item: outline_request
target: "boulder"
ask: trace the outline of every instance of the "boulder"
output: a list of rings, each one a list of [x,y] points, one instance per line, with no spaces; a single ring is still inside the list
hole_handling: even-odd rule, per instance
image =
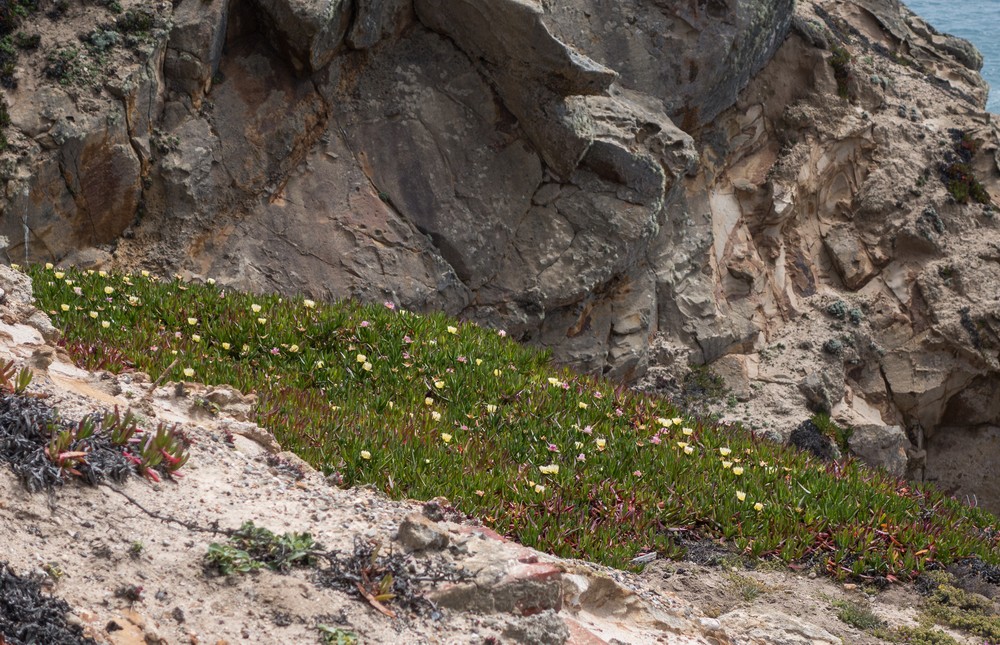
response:
[[[411,513],[405,517],[398,529],[396,538],[407,551],[414,552],[429,550],[440,550],[446,547],[450,541],[447,531],[420,513]]]
[[[352,1],[348,0],[253,0],[268,18],[267,24],[275,33],[277,46],[287,54],[289,60],[300,73],[307,74],[320,70],[333,59],[341,45],[350,23]]]
[[[848,445],[852,453],[867,464],[873,467],[883,468],[888,474],[897,477],[902,477],[907,473],[909,441],[903,428],[899,426],[869,425],[854,426],[848,440]]]

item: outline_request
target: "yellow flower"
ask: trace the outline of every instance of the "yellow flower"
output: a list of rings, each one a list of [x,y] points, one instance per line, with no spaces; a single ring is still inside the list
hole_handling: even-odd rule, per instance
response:
[[[62,271],[58,271],[54,273],[54,277],[57,279],[63,279],[65,275]]]
[[[560,380],[556,378],[552,377],[547,378],[549,384],[555,386],[561,386],[562,384]]]
[[[192,317],[188,317],[187,320],[188,325],[195,326],[198,322],[197,318]]]
[[[241,351],[245,353],[248,352],[249,352],[250,348],[249,345],[245,344],[243,344],[241,348]]]
[[[548,465],[539,467],[539,471],[543,474],[558,474],[559,470],[559,466],[556,464],[552,464]]]
[[[448,326],[447,328],[447,332],[451,334],[456,334],[458,333],[458,329],[456,327],[452,326]]]
[[[358,353],[356,357],[356,362],[360,363],[364,363],[368,360],[366,356],[366,355]]]
[[[737,491],[736,494],[737,499],[742,502],[743,501],[745,501],[746,497],[746,493],[742,491]]]
[[[497,406],[493,404],[487,404],[486,407],[487,412],[491,414],[496,412],[497,410]]]
[[[65,312],[70,310],[70,306],[67,304],[61,304],[60,306],[61,310]]]
[[[99,315],[96,311],[90,311],[88,314],[90,318],[95,319],[97,319]]]
[[[544,493],[545,489],[545,486],[538,484],[537,483],[534,487],[534,491],[539,494]]]
[[[223,342],[221,345],[223,349],[228,351],[231,347],[230,343],[226,342]]]
[[[483,362],[483,360],[479,358],[478,357],[475,361],[476,365],[478,366],[482,364]]]
[[[150,275],[150,272],[147,270],[142,270],[141,273],[142,277],[146,277],[147,279]]]
[[[431,416],[434,421],[439,421],[441,418],[441,413],[437,411],[431,411]]]
[[[208,278],[206,282],[207,282],[208,285],[213,285],[217,282],[216,281],[214,278]]]
[[[672,419],[673,424],[676,425],[681,425],[683,421],[683,419],[679,417],[676,417]]]
[[[688,427],[683,427],[682,431],[685,436],[691,436],[694,432],[692,428]]]
[[[194,376],[195,372],[193,368],[188,367],[183,370],[183,372],[184,376],[189,378]]]
[[[251,309],[253,313],[259,313],[262,309],[262,307],[258,304],[253,303],[255,304],[251,304]]]
[[[70,279],[66,279],[64,283],[68,286],[72,286],[74,284],[74,280]]]
[[[678,447],[684,449],[688,447],[690,445],[686,442],[679,441],[675,443]]]
[[[434,399],[430,397],[425,397],[424,402],[426,406],[430,406],[434,404]]]
[[[369,372],[372,371],[373,366],[371,362],[367,362],[363,363],[362,367],[364,370]]]
[[[370,460],[371,458],[371,454],[370,452],[366,450],[362,450],[360,453],[361,458],[365,460]]]
[[[20,270],[20,265],[16,264],[17,263],[13,263],[9,266],[14,270]]]
[[[52,270],[54,267],[54,265],[50,262],[45,264],[45,269],[48,270]]]
[[[296,353],[298,352],[300,348],[297,344],[293,344],[288,348],[290,353]]]
[[[452,438],[453,438],[451,434],[447,433],[441,433],[441,438],[443,442],[447,444],[451,442]],[[438,416],[440,416],[439,413]]]
[[[262,318],[257,318],[257,322],[261,325],[262,325],[266,324],[267,320],[266,318],[260,317]]]
[[[741,466],[736,466],[732,468],[732,470],[733,474],[738,476],[742,474],[743,474],[744,470]]]
[[[574,441],[574,446],[576,450],[582,449],[584,444],[582,442],[576,441],[575,443]]]
[[[672,426],[672,421],[669,419],[661,417],[658,417],[656,420],[658,424],[665,428],[670,426],[671,424]]]
[[[110,322],[105,320],[106,321],[101,321],[101,326],[106,329],[110,327]]]
[[[485,495],[485,491],[478,489],[475,492],[476,495],[482,497]]]
[[[685,446],[683,450],[685,454],[689,454],[687,455],[693,454],[694,450],[695,449],[691,446]]]
[[[138,297],[134,296],[129,296],[128,301],[130,305],[134,306],[138,305],[139,301]]]
[[[502,372],[500,369],[494,369],[493,374],[496,378],[497,377],[501,376]]]
[[[582,401],[578,403],[578,407],[581,409],[586,409],[589,407],[587,403]]]
[[[601,451],[605,450],[606,446],[606,440],[604,439],[595,439],[595,444],[597,448]]]
[[[732,466],[733,462],[724,460],[723,459],[722,464],[725,469],[728,469]]]
[[[104,289],[104,293],[108,295],[110,295],[114,293],[114,288],[110,286],[106,286]]]
[[[764,506],[762,503],[758,502],[754,504],[754,509],[759,512],[763,510]]]
[[[98,275],[101,277],[107,277],[108,275],[107,271],[103,270],[99,270]]]
[[[727,447],[720,447],[719,450],[720,453],[723,457],[728,456],[732,453],[731,449]]]
[[[442,381],[438,380],[434,382],[434,385],[436,389],[442,389],[445,387],[445,383]]]
[[[201,338],[199,334],[193,334],[191,337],[192,341],[196,343],[200,342]]]

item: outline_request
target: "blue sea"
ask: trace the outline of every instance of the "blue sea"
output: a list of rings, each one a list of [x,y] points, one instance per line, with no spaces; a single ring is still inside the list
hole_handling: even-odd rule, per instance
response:
[[[941,32],[952,34],[970,40],[984,56],[984,66],[980,73],[989,84],[991,89],[987,109],[994,113],[1000,113],[1000,0],[904,0],[906,5]]]

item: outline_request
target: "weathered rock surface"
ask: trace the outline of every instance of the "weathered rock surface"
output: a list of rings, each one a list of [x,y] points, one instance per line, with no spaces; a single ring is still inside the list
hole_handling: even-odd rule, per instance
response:
[[[74,7],[58,21],[37,13],[22,28],[43,37],[40,50],[20,52],[16,88],[6,92],[12,123],[0,171],[6,181],[0,230],[9,258],[67,261],[109,252],[121,267],[148,264],[249,289],[392,301],[416,310],[438,309],[507,330],[517,338],[548,348],[566,365],[632,382],[647,373],[650,389],[687,364],[723,361],[737,402],[766,413],[770,432],[781,440],[813,410],[829,410],[839,423],[905,428],[913,455],[942,427],[971,429],[1000,422],[1000,321],[996,296],[1000,248],[995,206],[961,202],[940,179],[959,146],[967,146],[969,168],[993,201],[1000,193],[998,128],[982,110],[987,88],[976,72],[982,60],[968,42],[938,33],[895,0],[719,1],[696,3],[505,0],[186,0],[147,8],[147,27],[113,25],[114,37],[91,38],[92,25],[118,21],[101,6]],[[73,49],[77,56],[62,80],[42,73],[52,57]]]

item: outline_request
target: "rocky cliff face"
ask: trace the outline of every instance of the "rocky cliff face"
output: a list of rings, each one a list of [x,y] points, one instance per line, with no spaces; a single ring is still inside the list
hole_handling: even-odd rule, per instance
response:
[[[894,0],[779,2],[716,0],[683,3],[504,0],[182,0],[172,5],[69,6],[44,3],[11,33],[9,45],[40,35],[38,48],[21,50],[6,93],[11,120],[1,171],[6,181],[1,230],[9,259],[156,265],[250,289],[392,300],[412,309],[439,309],[503,328],[577,368],[662,389],[690,362],[713,364],[741,406],[726,412],[770,425],[781,438],[813,408],[858,427],[857,453],[918,476],[927,442],[944,442],[935,454],[966,461],[982,454],[961,437],[997,435],[1000,382],[1000,241],[992,204],[1000,196],[998,130],[985,112],[979,55],[966,42],[940,35]],[[927,459],[930,476],[965,462]],[[991,483],[963,481],[958,491],[986,491]]]

